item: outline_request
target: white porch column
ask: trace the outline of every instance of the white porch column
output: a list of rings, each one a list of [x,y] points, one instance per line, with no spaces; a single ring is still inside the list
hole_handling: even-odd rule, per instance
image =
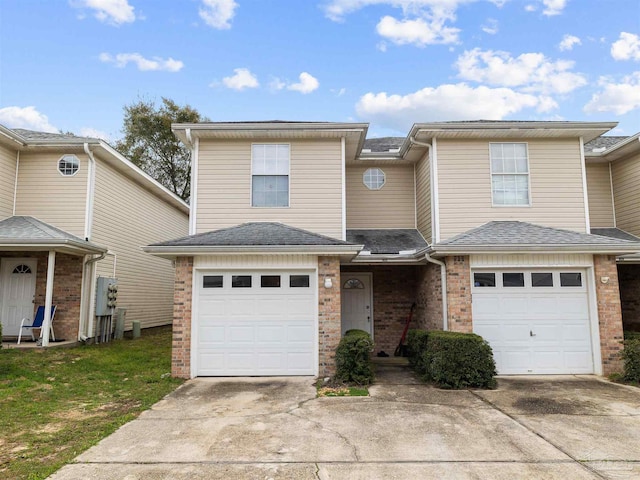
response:
[[[48,259],[47,272],[44,318],[41,331],[42,345],[44,347],[48,346],[49,342],[51,319],[51,312],[53,292],[54,277],[56,252],[52,250],[53,251],[49,251]]]

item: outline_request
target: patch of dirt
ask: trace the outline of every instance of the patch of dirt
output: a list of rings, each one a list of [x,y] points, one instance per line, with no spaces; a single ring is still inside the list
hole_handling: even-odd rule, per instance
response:
[[[64,428],[65,425],[61,423],[49,423],[34,431],[34,433],[41,434],[47,434],[56,433],[60,431]]]
[[[592,413],[596,406],[590,402],[578,400],[558,400],[549,398],[537,397],[525,397],[517,399],[512,406],[527,414],[560,414],[571,415]]]

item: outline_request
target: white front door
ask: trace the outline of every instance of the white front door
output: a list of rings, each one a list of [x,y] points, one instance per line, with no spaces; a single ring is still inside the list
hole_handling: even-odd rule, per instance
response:
[[[341,274],[341,302],[342,336],[347,331],[353,329],[364,330],[373,336],[373,319],[371,287],[371,273],[355,273],[345,272]]]
[[[23,318],[33,319],[37,264],[37,260],[32,258],[2,258],[0,264],[1,306],[0,311],[3,329],[2,333],[6,336],[15,336],[19,335],[20,323]]]

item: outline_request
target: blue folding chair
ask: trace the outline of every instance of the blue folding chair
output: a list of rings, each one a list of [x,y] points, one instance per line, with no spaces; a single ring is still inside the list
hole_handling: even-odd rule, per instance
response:
[[[41,329],[44,321],[45,307],[40,305],[37,309],[35,317],[33,321],[29,326],[24,323],[30,320],[26,318],[22,319],[17,343],[20,344],[22,335],[23,329],[29,329],[31,334],[32,340],[35,341],[35,338],[33,333],[33,329]],[[50,332],[51,337],[55,342],[55,337],[53,328],[52,324],[53,324],[54,315],[56,310],[56,306],[52,305],[51,309]]]

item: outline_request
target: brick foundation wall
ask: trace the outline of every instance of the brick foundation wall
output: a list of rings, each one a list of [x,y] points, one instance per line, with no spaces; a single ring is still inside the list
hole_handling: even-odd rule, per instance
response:
[[[594,270],[600,333],[600,342],[602,359],[603,375],[620,372],[622,368],[622,361],[619,354],[622,349],[623,332],[622,315],[619,287],[618,273],[615,256],[601,255],[594,255]],[[609,281],[605,283],[601,282],[601,277],[608,277]]]
[[[347,272],[372,272],[373,306],[373,328],[375,345],[374,352],[384,351],[391,356],[398,344],[413,302],[417,300],[416,296],[417,266],[381,266],[374,265],[370,266],[343,266],[343,277],[346,281]],[[413,328],[417,327],[415,312],[412,322]]]
[[[447,269],[447,295],[448,317],[448,326],[449,330],[458,332],[469,333],[473,332],[472,317],[472,304],[469,256],[454,256],[445,258]]]
[[[77,340],[79,331],[80,307],[82,280],[82,271],[83,257],[57,253],[55,261],[53,299],[53,305],[57,305],[53,323],[54,332],[56,339]],[[35,296],[34,300],[34,316],[37,307],[45,304],[48,256],[48,252],[2,252],[0,256],[6,258],[33,258],[37,260]],[[36,337],[40,335],[39,330],[33,330]],[[30,337],[27,331],[27,339]]]
[[[617,265],[620,288],[620,294],[622,313],[623,324],[624,330],[635,331],[640,332],[640,265]]]
[[[441,267],[432,263],[425,264],[427,265],[417,267],[416,290],[416,299],[417,307],[414,317],[416,320],[415,327],[428,330],[443,330],[442,311],[442,296],[441,273]]]
[[[326,257],[320,256],[318,260],[318,309],[319,369],[319,377],[325,377],[332,376],[335,372],[335,352],[341,337],[341,285],[340,262],[339,257]],[[325,278],[331,278],[333,286],[329,289],[324,287]]]
[[[175,264],[174,297],[173,318],[172,361],[172,376],[180,378],[190,378],[191,374],[190,356],[191,354],[191,320],[193,281],[193,257],[177,257]]]

